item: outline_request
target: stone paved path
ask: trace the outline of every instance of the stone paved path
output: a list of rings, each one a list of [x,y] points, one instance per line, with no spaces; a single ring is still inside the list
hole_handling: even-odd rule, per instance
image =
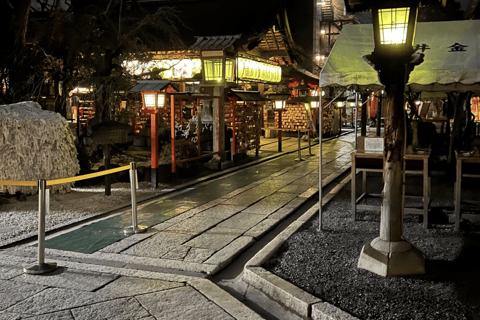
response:
[[[121,234],[121,228],[130,224],[130,211],[49,239],[46,251],[47,261],[56,261],[60,267],[54,274],[37,276],[23,274],[20,266],[35,261],[37,247],[30,245],[0,253],[0,319],[19,319],[34,315],[33,319],[254,319],[257,315],[200,275],[216,274],[232,260],[300,206],[311,196],[318,192],[318,146],[311,149],[315,156],[309,156],[302,150],[304,161],[296,161],[297,152],[270,160],[244,170],[233,172],[219,179],[204,182],[180,193],[141,205],[138,209],[140,224],[149,224],[149,232],[126,237]],[[324,142],[323,155],[323,185],[327,184],[350,167],[350,154],[353,149],[353,134]],[[283,144],[284,151],[295,151],[297,140],[293,145]],[[111,233],[104,238],[102,233]]]

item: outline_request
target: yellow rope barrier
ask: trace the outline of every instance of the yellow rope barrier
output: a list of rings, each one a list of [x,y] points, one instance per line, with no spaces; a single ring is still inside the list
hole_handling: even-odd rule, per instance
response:
[[[92,178],[114,173],[131,169],[131,165],[127,165],[122,167],[106,170],[100,172],[88,174],[67,178],[58,179],[52,180],[48,180],[46,183],[47,186],[57,185],[60,184],[73,182]],[[38,181],[22,181],[4,180],[0,180],[0,185],[13,186],[30,186],[35,187],[38,185]]]
[[[69,178],[58,179],[54,180],[48,180],[47,182],[47,186],[56,185],[60,184],[73,182],[92,178],[102,176],[109,174],[127,170],[131,169],[131,165],[127,165],[122,167],[106,170],[100,172],[88,174],[83,175]]]
[[[35,187],[38,185],[38,181],[18,181],[4,180],[0,180],[0,185],[9,186],[31,186]]]

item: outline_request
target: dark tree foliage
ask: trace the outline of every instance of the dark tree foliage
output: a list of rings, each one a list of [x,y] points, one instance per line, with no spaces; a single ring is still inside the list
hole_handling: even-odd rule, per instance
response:
[[[38,100],[46,84],[53,84],[56,101],[56,111],[62,112],[65,105],[66,93],[79,85],[93,88],[92,97],[96,105],[96,122],[110,119],[115,106],[118,106],[118,91],[130,89],[132,78],[128,77],[121,63],[127,56],[134,56],[138,59],[148,58],[148,51],[182,47],[174,26],[179,23],[172,8],[164,7],[151,12],[145,10],[134,1],[120,0],[32,0],[27,38],[32,41],[23,46],[12,47],[9,53],[2,52],[2,78],[8,81],[7,91],[3,97],[3,101]],[[18,33],[10,42],[18,43]],[[19,18],[15,15],[10,13],[10,21]]]

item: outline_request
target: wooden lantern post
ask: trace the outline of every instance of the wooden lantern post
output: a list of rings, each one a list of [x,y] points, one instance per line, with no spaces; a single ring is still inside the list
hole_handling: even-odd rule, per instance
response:
[[[141,111],[145,113],[150,113],[151,121],[151,184],[152,188],[157,188],[158,184],[157,180],[158,158],[158,120],[159,108],[163,108],[165,106],[166,94],[165,92],[155,91],[142,91],[143,110]]]
[[[382,199],[380,229],[380,236],[376,238],[370,243],[364,245],[359,258],[358,267],[386,277],[425,273],[425,262],[423,254],[403,237],[403,182],[404,178],[403,169],[403,164],[405,149],[405,122],[404,95],[405,87],[410,73],[414,67],[423,61],[423,54],[415,53],[413,47],[418,4],[417,0],[409,1],[363,1],[363,4],[368,4],[372,10],[372,17],[375,47],[373,52],[365,57],[377,72],[381,83],[385,86],[386,97],[384,101],[385,105],[384,161],[383,176],[384,185],[382,193]],[[358,0],[350,0],[350,4],[359,4]]]
[[[273,102],[273,107],[274,111],[277,111],[278,115],[278,152],[282,152],[282,113],[285,109],[287,100],[290,96],[290,94],[286,93],[272,93],[274,94],[269,94],[268,93],[267,98],[272,100]]]

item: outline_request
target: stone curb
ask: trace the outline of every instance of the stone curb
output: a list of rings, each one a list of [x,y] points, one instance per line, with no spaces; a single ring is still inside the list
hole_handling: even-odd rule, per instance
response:
[[[227,292],[217,286],[209,280],[191,276],[180,275],[151,271],[136,270],[123,268],[99,265],[94,265],[86,263],[76,262],[66,260],[61,262],[62,267],[105,274],[112,274],[120,276],[124,276],[151,279],[186,283],[202,294],[229,314],[236,319],[245,320],[265,319],[239,301]],[[18,256],[12,256],[3,251],[0,255],[0,262],[4,261],[8,264],[13,262],[26,265],[32,263],[33,258]]]
[[[263,248],[245,265],[242,279],[247,283],[264,293],[268,296],[291,310],[306,319],[322,320],[337,319],[353,320],[357,319],[344,311],[327,302],[321,300],[277,276],[261,267],[265,263],[269,260],[288,238],[296,232],[316,214],[318,214],[319,204],[318,202],[270,242]],[[343,180],[325,196],[322,200],[323,205],[329,202],[350,180],[350,175]]]
[[[135,265],[138,265],[157,268],[163,268],[200,273],[213,274],[217,273],[221,269],[218,265],[194,263],[177,260],[163,259],[144,257],[133,256],[113,253],[97,252],[91,254],[87,254],[46,248],[45,253],[46,257],[51,260],[82,261],[96,261],[100,264],[105,265],[112,265],[120,267],[131,267],[128,269],[134,269]],[[37,248],[30,246],[24,246],[12,251],[12,254],[20,255],[23,254],[36,254]]]

